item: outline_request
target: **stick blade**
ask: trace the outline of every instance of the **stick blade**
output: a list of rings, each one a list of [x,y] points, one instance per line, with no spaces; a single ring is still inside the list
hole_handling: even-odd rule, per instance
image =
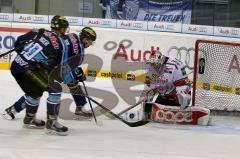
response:
[[[146,120],[142,120],[140,121],[139,121],[131,123],[126,123],[128,126],[133,127],[137,127],[145,125],[150,122]]]

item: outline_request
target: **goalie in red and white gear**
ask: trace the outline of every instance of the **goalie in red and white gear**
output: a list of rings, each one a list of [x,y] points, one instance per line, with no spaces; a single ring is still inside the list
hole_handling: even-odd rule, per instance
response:
[[[143,118],[156,122],[165,123],[190,124],[197,125],[195,124],[203,125],[207,125],[209,121],[210,110],[200,107],[190,107],[191,95],[191,84],[186,73],[182,62],[176,59],[165,56],[159,51],[155,51],[155,54],[151,56],[147,63],[147,73],[145,83],[147,86],[151,88],[149,92],[153,92],[152,98],[147,96],[147,102],[144,102],[143,107],[143,111],[144,113]],[[149,101],[149,99],[153,99],[153,95],[157,95],[156,101]]]
[[[190,80],[189,80],[184,67],[181,61],[180,61],[175,58],[171,58],[164,55],[160,52],[155,50],[155,54],[152,55],[148,61],[147,59],[147,73],[146,77],[145,84],[156,92],[158,93],[157,99],[156,99],[155,103],[158,103],[163,105],[174,106],[181,106],[181,109],[183,109],[188,106],[189,106],[191,98],[191,85]]]

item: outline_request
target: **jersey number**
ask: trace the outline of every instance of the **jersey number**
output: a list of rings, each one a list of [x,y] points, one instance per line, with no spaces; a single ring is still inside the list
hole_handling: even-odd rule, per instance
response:
[[[27,58],[25,59],[30,60],[34,57],[40,52],[41,52],[42,48],[43,50],[42,46],[41,46],[37,43],[33,43],[35,44],[31,44],[26,47],[22,53],[24,58]]]

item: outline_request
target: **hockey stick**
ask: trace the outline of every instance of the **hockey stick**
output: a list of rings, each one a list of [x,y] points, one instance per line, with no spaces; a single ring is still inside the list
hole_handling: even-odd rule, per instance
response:
[[[71,91],[71,90],[69,91],[73,94],[80,95],[84,96],[90,100],[94,103],[98,105],[100,107],[106,111],[114,117],[118,119],[127,125],[131,127],[136,127],[144,125],[150,122],[146,120],[143,120],[135,122],[128,122],[121,118],[121,117],[114,113],[106,107],[101,104],[91,97],[83,93],[81,89],[81,86],[78,86],[76,87]],[[59,83],[59,82],[55,80],[55,81],[61,85],[61,83]]]
[[[31,39],[30,40],[25,42],[21,45],[10,50],[4,53],[0,54],[0,58],[6,55],[7,55],[12,52],[22,48],[26,46],[26,45],[36,41],[42,36],[45,30],[46,29],[40,28],[42,29],[39,29],[38,33],[35,38]]]
[[[92,104],[89,98],[88,99],[88,101],[93,115],[96,125],[99,125],[97,121],[96,116],[93,109]],[[85,83],[83,80],[82,82],[86,95],[88,96],[88,93],[86,88]],[[102,124],[101,123],[101,125],[102,125]]]
[[[91,97],[87,95],[82,92],[81,86],[78,85],[76,86],[71,87],[67,86],[69,89],[70,87],[70,92],[69,93],[76,95],[80,95],[84,96],[90,100],[94,103],[96,104],[104,110],[108,112],[109,114],[118,119],[127,125],[131,127],[136,127],[144,125],[150,122],[146,120],[143,120],[135,122],[128,122],[121,118],[121,117],[114,113],[113,112]],[[62,88],[66,87],[66,84],[63,83],[56,80],[52,81],[55,82],[59,84],[60,84],[61,88]],[[50,85],[51,88],[55,90],[55,89],[57,90],[59,89],[53,86],[55,85]],[[71,91],[71,88],[73,89]],[[65,93],[67,93],[66,91]]]
[[[123,110],[117,114],[119,116],[128,111],[134,108],[140,104],[145,101],[145,100],[146,99],[142,100],[127,108]]]
[[[118,113],[117,115],[120,116],[124,113],[134,108],[143,102],[146,102],[147,98],[148,99],[148,95],[152,90],[155,94],[157,92],[155,92],[157,88],[153,88],[155,89],[151,89],[149,90],[145,93],[147,96],[146,98],[139,101],[133,105],[132,105]],[[107,115],[107,117],[111,118],[111,119],[115,119],[113,118],[112,118],[111,117]]]
[[[88,96],[85,96],[88,98],[93,102],[99,106],[110,114],[114,117],[118,119],[127,125],[131,127],[135,127],[142,126],[148,123],[150,122],[146,120],[143,120],[135,122],[128,122],[121,118],[121,117],[114,113],[110,110],[98,102],[92,98]]]

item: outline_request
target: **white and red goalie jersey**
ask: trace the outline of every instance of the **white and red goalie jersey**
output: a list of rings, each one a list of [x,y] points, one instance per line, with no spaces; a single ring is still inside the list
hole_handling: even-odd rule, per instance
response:
[[[167,57],[164,66],[161,68],[154,67],[153,65],[149,64],[147,69],[147,74],[145,83],[152,89],[156,89],[159,94],[159,96],[163,98],[167,97],[166,100],[170,100],[174,101],[177,105],[180,105],[178,99],[177,94],[190,94],[191,92],[191,85],[190,80],[189,80],[184,67],[183,66],[182,62],[174,58],[171,58]]]

